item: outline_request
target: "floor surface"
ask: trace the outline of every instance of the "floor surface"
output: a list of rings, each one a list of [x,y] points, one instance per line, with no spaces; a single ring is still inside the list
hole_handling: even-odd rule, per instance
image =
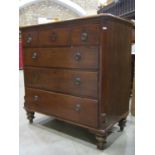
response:
[[[130,115],[128,116],[127,125],[123,132],[119,132],[118,125],[114,126],[113,133],[107,138],[107,142],[105,150],[101,151],[96,149],[95,140],[94,135],[90,134],[87,130],[59,121],[47,116],[35,113],[35,118],[33,124],[29,124],[26,118],[26,114],[24,108],[23,110],[24,96],[23,73],[23,71],[20,71],[19,76],[20,95],[19,124],[20,130],[19,139],[20,137],[19,155],[135,155],[135,123],[134,118]]]

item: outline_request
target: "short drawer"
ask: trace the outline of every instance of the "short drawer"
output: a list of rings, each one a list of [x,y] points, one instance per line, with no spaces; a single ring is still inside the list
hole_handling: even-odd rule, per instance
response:
[[[27,31],[22,33],[22,38],[24,48],[25,47],[37,47],[38,43],[38,32],[34,30],[35,31]]]
[[[79,27],[75,26],[72,28],[71,39],[71,44],[74,45],[94,45],[99,44],[99,25],[95,24],[90,24],[92,25],[79,25],[77,26]]]
[[[40,30],[39,33],[39,46],[45,46],[43,47],[50,46],[55,46],[59,45],[60,46],[69,45],[69,39],[70,29],[68,28],[56,28],[58,29],[54,28],[54,29],[52,28],[50,29],[44,30]]]
[[[70,68],[78,68],[93,69],[97,69],[98,67],[98,48],[96,47],[82,47],[76,48],[77,47],[73,48],[25,48],[24,51],[24,62],[25,66],[34,66],[51,67]]]
[[[75,97],[76,96],[67,95],[45,91],[34,89],[26,88],[26,97],[25,95],[26,106],[33,111],[35,111],[54,116],[60,117],[60,118],[69,120],[74,122],[83,124],[94,127],[97,127],[97,100],[93,100],[85,98]]]
[[[27,67],[29,68],[25,68],[24,73],[25,85],[28,87],[38,88],[41,89],[54,91],[59,92],[66,93],[79,96],[83,96],[87,97],[96,98],[97,96],[97,72],[83,71],[78,71],[59,69],[51,69],[39,68]]]

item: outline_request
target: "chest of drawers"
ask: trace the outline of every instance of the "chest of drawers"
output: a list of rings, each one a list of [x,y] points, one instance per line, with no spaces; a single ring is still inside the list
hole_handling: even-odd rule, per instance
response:
[[[23,47],[24,76],[25,90],[25,101],[24,106],[27,112],[28,119],[32,124],[34,116],[34,113],[37,112],[52,116],[63,121],[77,125],[87,129],[96,135],[97,143],[97,147],[102,150],[110,129],[118,122],[121,130],[124,128],[126,116],[128,115],[131,71],[131,61],[130,46],[132,23],[127,21],[107,14],[102,15],[99,15],[65,21],[40,25],[29,26],[20,28],[22,33]]]

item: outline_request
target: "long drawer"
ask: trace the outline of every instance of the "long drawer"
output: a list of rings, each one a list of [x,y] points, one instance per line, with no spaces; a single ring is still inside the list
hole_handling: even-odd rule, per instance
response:
[[[85,71],[81,71],[58,69],[37,68],[30,67],[26,67],[24,71],[25,86],[30,87],[37,88],[41,89],[54,91],[59,92],[66,93],[79,96],[84,96],[93,98],[97,98],[97,81],[98,77],[97,72]]]
[[[76,68],[93,69],[97,69],[98,67],[98,47],[74,47],[72,48],[25,48],[24,51],[24,62],[25,66],[34,66],[51,67],[70,68]]]
[[[67,95],[56,93],[45,91],[34,89],[26,88],[26,97],[25,95],[26,106],[33,111],[35,111],[43,113],[50,115],[52,115],[65,119],[90,126],[95,127],[97,127],[97,100],[93,100],[85,98],[76,97],[69,95]]]

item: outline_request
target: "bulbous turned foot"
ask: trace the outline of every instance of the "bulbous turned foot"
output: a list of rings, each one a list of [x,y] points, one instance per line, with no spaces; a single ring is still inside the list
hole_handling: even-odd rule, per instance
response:
[[[126,126],[126,119],[122,119],[121,121],[120,119],[118,126],[119,124],[120,130],[121,131],[123,131],[125,126]]]
[[[34,116],[34,112],[26,111],[27,113],[27,119],[28,119],[30,124],[34,123],[33,122]]]
[[[100,150],[103,150],[104,149],[104,145],[106,142],[106,136],[100,135],[96,135],[97,144],[97,148]]]

